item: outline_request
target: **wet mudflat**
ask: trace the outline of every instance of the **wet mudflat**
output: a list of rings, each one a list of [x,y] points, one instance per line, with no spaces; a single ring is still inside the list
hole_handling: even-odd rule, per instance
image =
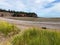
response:
[[[8,22],[11,23],[18,25],[19,28],[19,26],[23,28],[31,26],[36,27],[44,27],[54,29],[60,29],[60,22],[47,22],[43,21],[45,22],[33,21],[27,21],[17,20],[5,18],[0,17],[0,20],[3,20]]]

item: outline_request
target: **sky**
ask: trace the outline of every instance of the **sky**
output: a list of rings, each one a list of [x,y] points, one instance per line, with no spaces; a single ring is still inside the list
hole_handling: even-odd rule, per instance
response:
[[[0,0],[0,8],[3,9],[10,10],[8,9],[18,11],[30,12],[34,12],[38,14],[37,15],[40,17],[60,17],[60,0]]]

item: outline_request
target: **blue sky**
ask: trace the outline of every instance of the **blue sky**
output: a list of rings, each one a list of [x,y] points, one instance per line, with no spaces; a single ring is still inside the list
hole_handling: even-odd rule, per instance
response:
[[[11,10],[22,11],[29,12],[33,12],[38,13],[36,14],[40,17],[60,17],[60,0],[0,0],[0,8],[8,10],[10,9]]]

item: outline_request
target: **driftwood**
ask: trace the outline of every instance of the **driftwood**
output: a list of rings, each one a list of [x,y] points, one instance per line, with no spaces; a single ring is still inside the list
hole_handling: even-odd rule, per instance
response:
[[[48,29],[46,27],[42,27],[42,29]]]

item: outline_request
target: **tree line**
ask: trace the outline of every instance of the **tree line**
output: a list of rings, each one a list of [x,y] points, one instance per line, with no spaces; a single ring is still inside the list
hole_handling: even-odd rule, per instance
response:
[[[17,11],[13,10],[15,11],[11,10],[0,9],[0,12],[4,12],[15,13],[11,16],[16,17],[37,17],[37,14],[33,12],[29,12]]]

